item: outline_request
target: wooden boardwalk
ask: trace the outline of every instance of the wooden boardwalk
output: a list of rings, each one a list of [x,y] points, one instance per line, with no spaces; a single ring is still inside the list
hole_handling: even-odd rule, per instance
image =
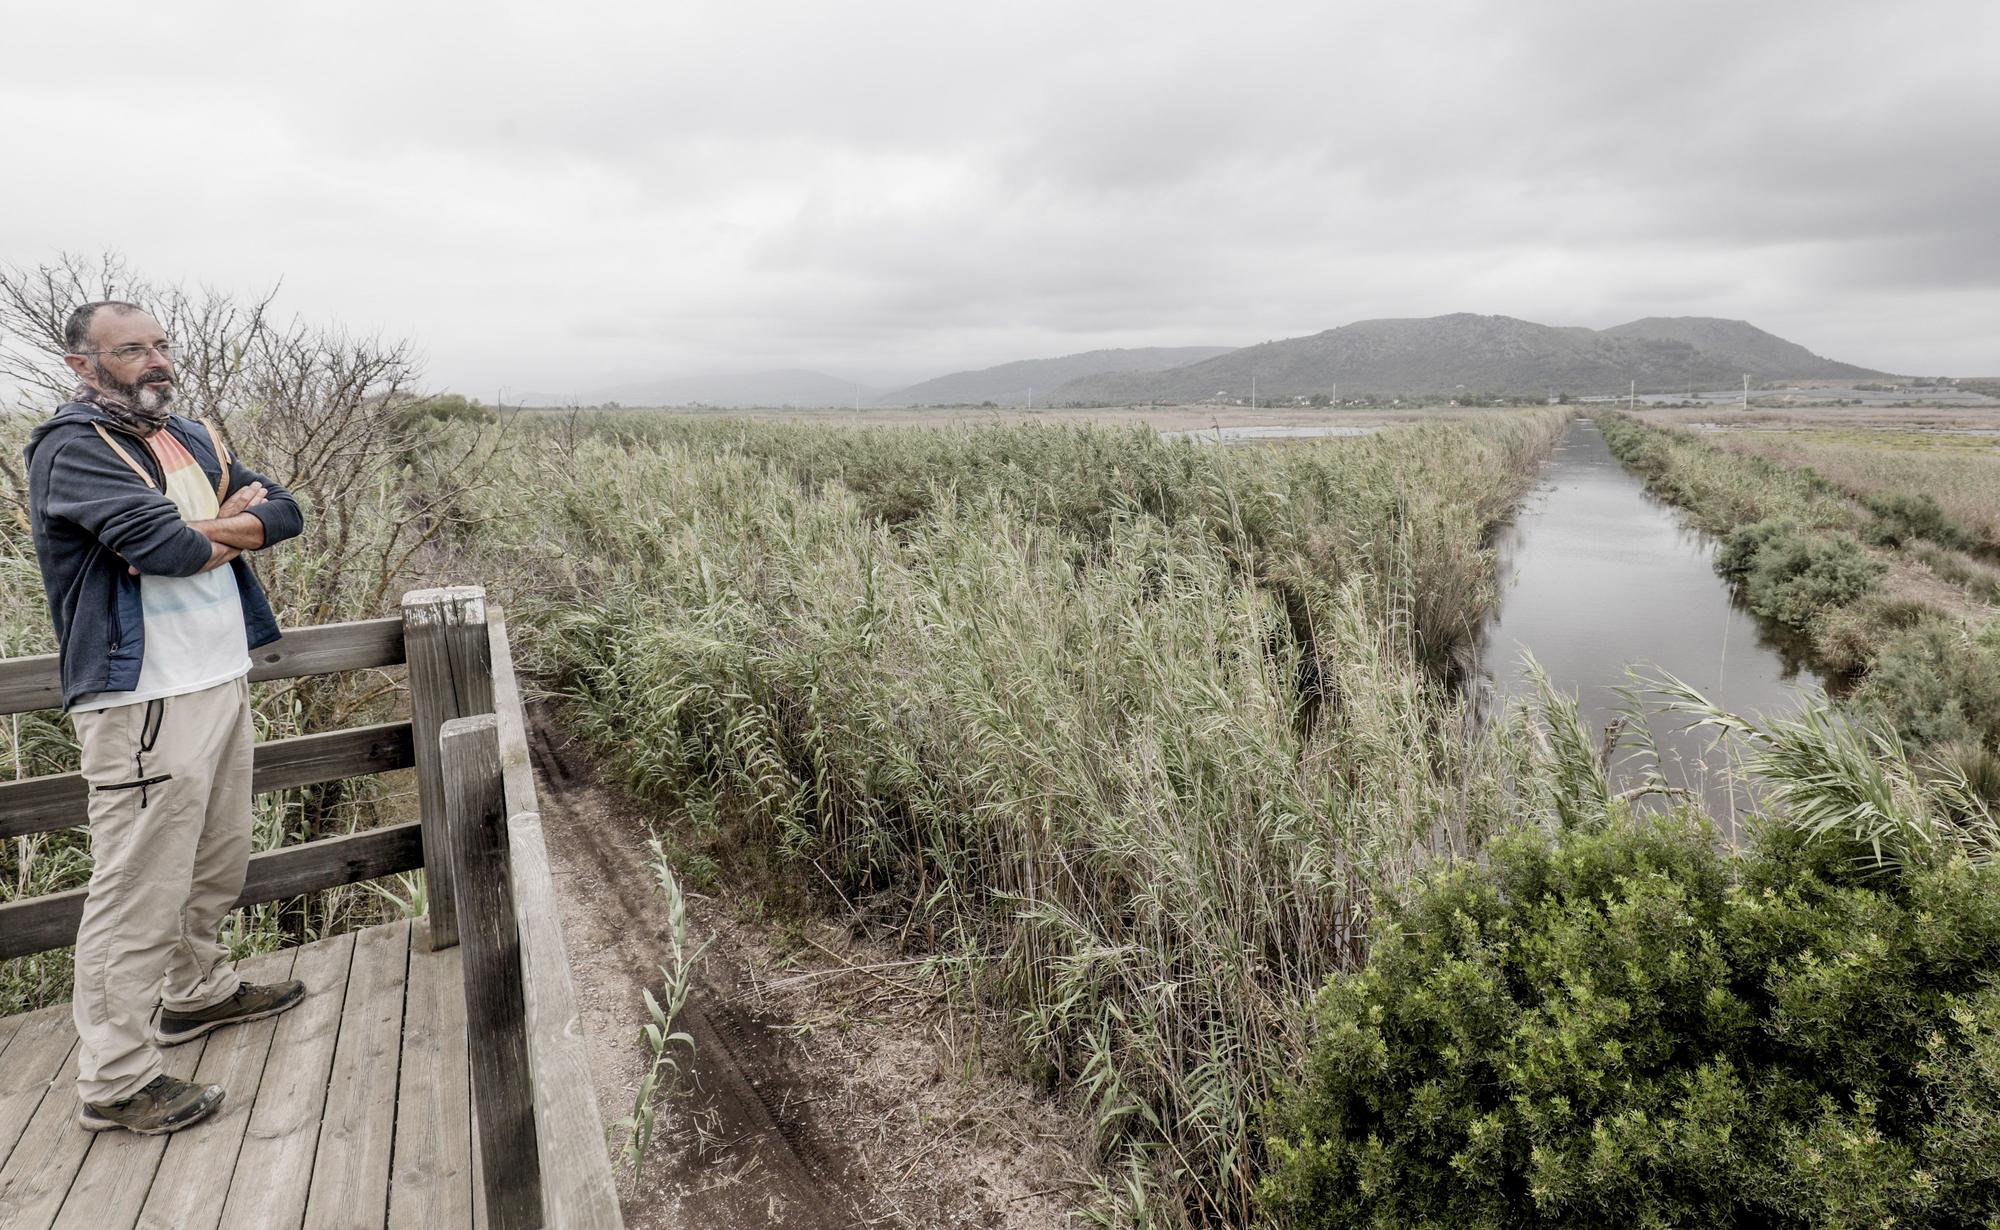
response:
[[[589,1067],[539,814],[519,690],[503,617],[477,586],[406,593],[400,617],[297,629],[255,653],[252,682],[407,667],[409,720],[274,740],[257,745],[251,784],[258,793],[415,767],[421,819],[252,854],[239,907],[423,869],[428,915],[245,962],[254,981],[302,977],[310,997],[281,1017],[219,1031],[166,1053],[173,1075],[224,1085],[227,1099],[216,1118],[167,1137],[87,1133],[76,1123],[75,1042],[67,1005],[0,1021],[0,1230],[343,1227],[622,1230],[623,1222]],[[72,772],[0,783],[0,840],[83,824],[87,784]],[[0,903],[0,960],[73,944],[86,893],[80,888]],[[55,656],[0,660],[0,716],[56,706],[61,692]]]
[[[165,1137],[86,1132],[76,1123],[75,1040],[68,1004],[0,1020],[0,1226],[10,1230],[207,1230],[211,1228],[361,1227],[454,1230],[473,1227],[480,1188],[475,1172],[461,947],[430,952],[421,921],[380,926],[246,961],[241,968],[254,982],[300,977],[309,989],[305,1002],[279,1017],[223,1029],[163,1053],[173,1076],[224,1085],[227,1099],[212,1119]]]

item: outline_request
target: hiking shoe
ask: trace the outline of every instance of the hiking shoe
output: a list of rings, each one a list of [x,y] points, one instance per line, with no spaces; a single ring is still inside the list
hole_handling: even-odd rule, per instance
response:
[[[177,1045],[221,1027],[265,1018],[284,1011],[300,1002],[305,996],[305,985],[297,979],[281,983],[267,984],[242,983],[230,998],[204,1009],[186,1013],[171,1012],[162,1007],[152,1032],[153,1040],[163,1046]]]
[[[92,1132],[122,1129],[143,1135],[156,1135],[175,1131],[208,1117],[223,1101],[224,1089],[217,1085],[198,1085],[163,1074],[151,1081],[132,1097],[106,1104],[83,1103],[78,1114],[78,1122],[83,1129]]]

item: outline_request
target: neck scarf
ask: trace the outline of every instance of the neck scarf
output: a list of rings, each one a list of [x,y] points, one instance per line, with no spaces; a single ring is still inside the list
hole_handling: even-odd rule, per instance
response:
[[[149,436],[164,425],[172,412],[168,405],[150,411],[137,407],[110,393],[87,384],[79,384],[72,397],[73,401],[91,405],[102,411],[116,423],[142,437]]]

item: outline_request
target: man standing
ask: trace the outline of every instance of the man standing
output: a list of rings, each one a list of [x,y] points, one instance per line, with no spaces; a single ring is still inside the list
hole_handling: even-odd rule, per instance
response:
[[[290,493],[232,460],[218,433],[171,412],[175,374],[171,344],[154,318],[133,304],[107,301],[79,306],[66,322],[66,361],[81,381],[72,399],[33,432],[27,451],[33,536],[58,641],[63,699],[79,738],[94,864],[75,950],[74,1015],[79,1041],[80,1123],[91,1131],[171,1132],[209,1115],[224,1097],[221,1087],[193,1085],[163,1074],[158,1045],[175,1045],[225,1025],[282,1012],[304,998],[301,982],[258,986],[241,981],[217,939],[217,927],[242,890],[251,842],[252,727],[248,698],[248,650],[280,636],[271,608],[242,554],[298,535],[303,519]]]

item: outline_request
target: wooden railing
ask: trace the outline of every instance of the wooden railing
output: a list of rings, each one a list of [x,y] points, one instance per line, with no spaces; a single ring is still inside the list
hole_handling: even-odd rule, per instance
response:
[[[560,930],[527,745],[525,719],[503,619],[477,586],[406,594],[400,617],[303,628],[253,652],[252,682],[408,665],[411,719],[270,741],[255,748],[252,790],[262,793],[412,767],[418,772],[420,820],[253,854],[238,906],[257,904],[421,868],[427,880],[429,934],[434,949],[463,943],[466,1019],[488,1224],[494,1227],[623,1227]],[[0,783],[0,839],[84,825],[87,787],[78,773]],[[0,960],[74,943],[85,889],[0,904]],[[53,655],[0,661],[0,715],[61,706],[61,689]]]

